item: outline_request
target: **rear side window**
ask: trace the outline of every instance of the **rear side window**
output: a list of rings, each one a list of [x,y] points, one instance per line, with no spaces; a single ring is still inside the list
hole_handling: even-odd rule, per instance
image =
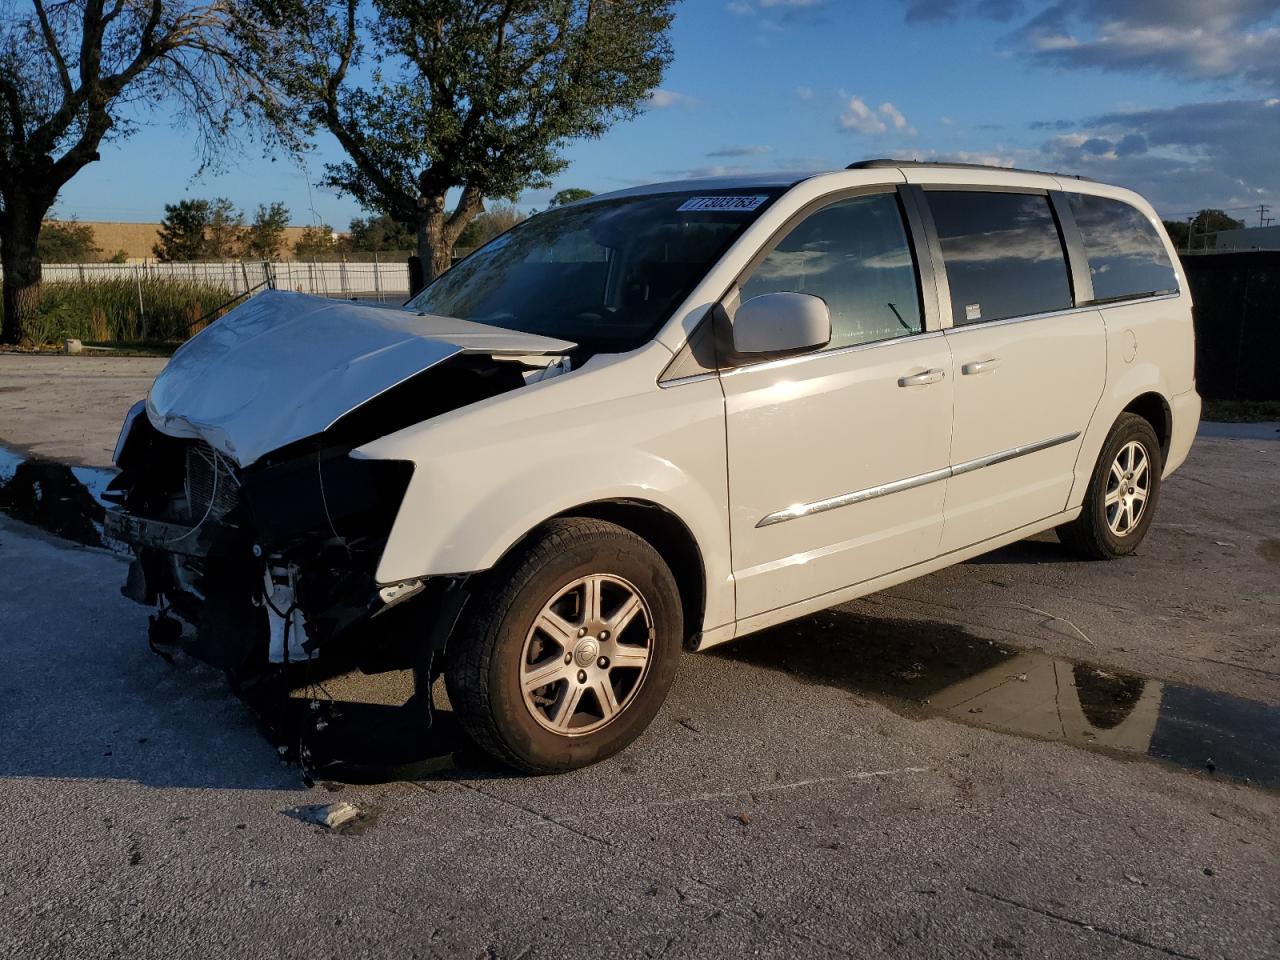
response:
[[[1153,224],[1137,208],[1118,200],[1080,194],[1069,194],[1069,205],[1081,235],[1092,278],[1095,301],[1116,300],[1176,292],[1178,288],[1175,272],[1162,240]]]
[[[1073,306],[1067,265],[1057,225],[1046,195],[972,191],[928,191],[927,196],[939,238],[952,301],[953,323],[958,326],[1066,309]]]
[[[832,328],[831,349],[895,338],[922,331],[921,307],[914,262],[896,195],[880,194],[838,201],[813,213],[791,231],[755,269],[740,289],[742,301],[762,294],[778,292],[799,292],[821,297],[830,309]]]

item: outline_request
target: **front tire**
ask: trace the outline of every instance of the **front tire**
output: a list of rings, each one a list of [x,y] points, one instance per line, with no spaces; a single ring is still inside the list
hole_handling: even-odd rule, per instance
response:
[[[679,593],[669,568],[649,543],[621,526],[590,518],[562,518],[547,522],[483,579],[448,647],[444,674],[450,699],[464,728],[482,749],[498,760],[527,773],[553,773],[579,768],[609,757],[635,740],[657,714],[671,685],[680,654],[683,625]]]
[[[1150,527],[1159,496],[1163,463],[1162,451],[1154,429],[1146,419],[1131,413],[1124,413],[1118,419],[1107,438],[1090,481],[1079,518],[1057,528],[1059,540],[1075,553],[1090,559],[1115,559],[1132,553],[1142,541]]]

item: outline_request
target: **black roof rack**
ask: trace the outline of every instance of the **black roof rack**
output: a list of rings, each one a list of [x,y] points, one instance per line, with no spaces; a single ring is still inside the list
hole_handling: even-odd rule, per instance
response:
[[[845,169],[853,170],[857,169],[939,167],[1001,171],[1033,174],[1060,177],[1066,177],[1082,181],[1097,182],[1082,175],[992,165],[960,162],[904,160],[888,158],[878,158],[854,162],[848,165]]]

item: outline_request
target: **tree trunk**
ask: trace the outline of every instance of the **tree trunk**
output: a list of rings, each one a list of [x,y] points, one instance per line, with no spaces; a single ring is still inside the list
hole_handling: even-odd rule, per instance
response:
[[[417,251],[422,265],[424,284],[428,284],[448,269],[451,264],[452,244],[446,235],[445,210],[445,196],[425,196],[419,203],[417,226]]]
[[[418,252],[422,267],[424,283],[428,284],[452,266],[454,246],[466,225],[484,208],[480,192],[474,187],[466,186],[454,210],[446,216],[446,197],[444,193],[423,196],[418,202],[416,231]]]
[[[0,221],[0,258],[3,264],[3,323],[0,329],[0,343],[40,346],[31,342],[31,324],[40,303],[41,266],[37,252],[37,242],[42,219],[48,207],[39,203],[31,203],[29,198],[6,196],[4,200],[5,211]]]

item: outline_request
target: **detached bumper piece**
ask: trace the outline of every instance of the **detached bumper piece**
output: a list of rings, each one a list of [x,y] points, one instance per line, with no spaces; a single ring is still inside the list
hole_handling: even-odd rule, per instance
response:
[[[126,544],[136,549],[154,549],[189,557],[207,557],[219,555],[219,547],[212,528],[199,527],[133,515],[119,508],[106,509],[103,525],[103,534],[105,538]],[[133,599],[139,599],[129,594],[125,594]]]

